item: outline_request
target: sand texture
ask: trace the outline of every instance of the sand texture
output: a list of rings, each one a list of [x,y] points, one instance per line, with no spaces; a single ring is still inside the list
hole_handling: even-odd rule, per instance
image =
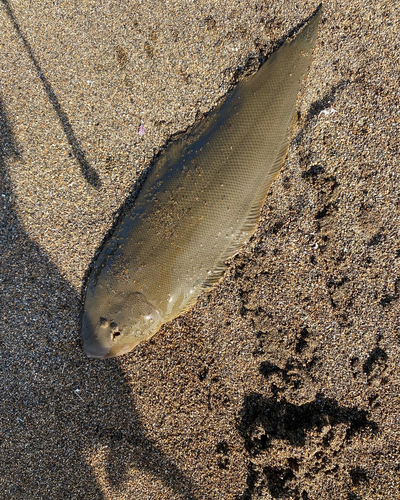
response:
[[[82,296],[89,269],[121,206],[136,193],[152,160],[173,134],[183,131],[216,104],[238,78],[257,67],[260,55],[269,53],[315,10],[317,2],[242,0],[131,1],[0,0],[0,499],[187,500],[324,499],[354,500],[400,498],[400,199],[399,195],[400,67],[400,3],[395,1],[326,1],[312,67],[298,102],[298,119],[285,163],[266,200],[257,231],[247,245],[228,262],[225,277],[210,291],[202,295],[192,310],[162,328],[160,333],[122,358],[95,361],[84,356],[80,334]]]

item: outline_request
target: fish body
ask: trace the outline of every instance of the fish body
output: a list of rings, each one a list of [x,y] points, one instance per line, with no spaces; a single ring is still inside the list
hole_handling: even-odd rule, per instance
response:
[[[190,307],[204,289],[219,279],[224,270],[224,262],[249,238],[256,228],[263,202],[269,187],[279,170],[287,151],[290,125],[296,110],[296,101],[302,80],[310,65],[321,13],[319,10],[296,36],[274,52],[255,74],[241,81],[231,93],[204,119],[182,139],[172,142],[157,160],[131,210],[123,219],[100,253],[88,281],[82,324],[84,348],[88,356],[99,358],[121,355],[131,350],[140,342],[153,336],[164,323],[176,317]]]

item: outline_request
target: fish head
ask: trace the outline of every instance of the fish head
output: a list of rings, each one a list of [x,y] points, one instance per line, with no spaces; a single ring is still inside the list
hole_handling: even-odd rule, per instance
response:
[[[137,344],[153,335],[159,328],[163,321],[160,313],[145,297],[141,292],[117,292],[102,294],[98,287],[94,290],[88,286],[82,320],[82,332],[85,353],[90,357],[97,358],[102,358],[118,356],[131,351]]]

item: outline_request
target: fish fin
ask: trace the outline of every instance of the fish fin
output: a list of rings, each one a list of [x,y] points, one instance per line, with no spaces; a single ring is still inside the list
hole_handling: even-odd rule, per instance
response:
[[[290,139],[297,120],[296,112],[294,108],[286,134],[283,138],[278,150],[274,161],[268,167],[268,172],[262,185],[254,197],[254,200],[244,223],[233,240],[220,256],[216,264],[207,278],[203,283],[199,293],[203,290],[211,288],[215,283],[219,281],[226,269],[226,261],[237,253],[243,245],[254,233],[258,225],[261,211],[271,185],[281,168],[286,157],[290,142]],[[285,42],[287,46],[293,43],[302,43],[309,38],[315,38],[317,34],[317,28],[322,16],[322,8],[320,4],[311,16],[308,21],[293,40],[289,40]],[[194,125],[194,133],[204,133],[207,129],[207,126],[210,131],[215,123],[213,113],[204,123]],[[187,306],[188,308],[196,302],[198,295],[196,294]],[[315,42],[311,41],[311,50]],[[302,78],[304,78],[307,72],[305,71]]]
[[[270,166],[264,182],[255,197],[247,217],[237,236],[223,253],[209,276],[203,283],[202,288],[206,289],[210,287],[220,279],[226,269],[226,260],[235,255],[242,246],[246,240],[250,238],[256,229],[259,221],[260,213],[269,189],[273,181],[279,172],[285,159],[289,146],[290,137],[296,122],[296,113],[294,111],[291,117],[286,135],[283,139],[274,161]],[[285,42],[289,44],[295,42],[302,43],[304,38],[312,37],[316,37],[318,25],[322,15],[322,9],[320,5],[313,14],[301,32],[301,36],[296,38],[291,42]]]
[[[289,146],[289,140],[290,134],[288,133],[286,138],[283,142],[277,154],[276,159],[270,168],[267,176],[263,185],[255,198],[248,215],[236,238],[232,242],[220,257],[218,262],[207,279],[202,285],[202,289],[208,289],[214,285],[219,280],[226,270],[226,261],[237,253],[246,241],[252,236],[256,229],[259,222],[261,211],[269,189],[273,181],[278,174],[284,162]],[[292,130],[295,120],[293,116],[292,123],[288,130]]]

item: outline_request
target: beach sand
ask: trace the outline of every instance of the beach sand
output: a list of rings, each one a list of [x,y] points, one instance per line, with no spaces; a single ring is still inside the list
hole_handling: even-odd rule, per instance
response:
[[[242,74],[257,66],[260,53],[268,54],[316,9],[317,2],[239,0],[159,1],[54,1],[0,0],[0,200],[1,204],[0,241],[0,499],[140,499],[245,500],[277,498],[350,500],[400,498],[400,262],[399,133],[400,3],[391,1],[326,1],[312,67],[298,102],[298,120],[284,166],[270,190],[257,231],[247,245],[228,262],[225,277],[210,291],[202,295],[193,309],[162,328],[158,334],[122,358],[91,360],[83,354],[80,332],[82,297],[90,265],[125,200],[140,187],[141,175],[171,136],[186,129],[198,116],[210,110]]]

